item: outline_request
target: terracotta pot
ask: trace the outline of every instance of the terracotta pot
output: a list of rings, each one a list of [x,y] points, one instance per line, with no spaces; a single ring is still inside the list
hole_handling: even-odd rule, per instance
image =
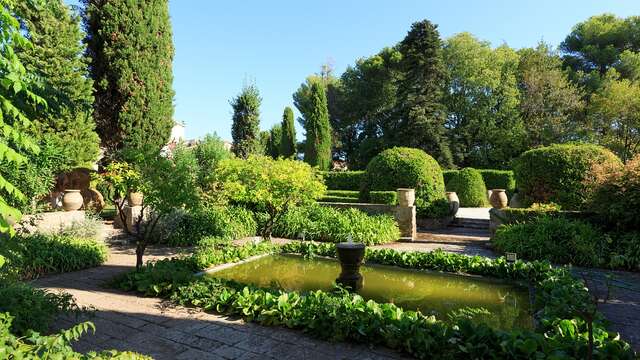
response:
[[[492,191],[490,199],[489,199],[491,204],[493,208],[500,209],[504,208],[508,206],[508,200],[505,189],[492,189]]]
[[[399,206],[404,207],[410,207],[414,205],[415,201],[415,190],[413,189],[407,189],[399,188],[401,189],[397,189],[398,200]]]
[[[132,207],[137,206],[141,206],[143,202],[143,194],[140,192],[129,192],[127,196],[127,201],[129,206]]]
[[[449,210],[450,208],[449,216],[455,216],[459,209],[460,205],[459,199],[456,193],[457,192],[446,192],[446,196],[449,203]]]
[[[66,190],[62,199],[62,206],[65,211],[72,211],[79,210],[82,206],[84,201],[82,196],[79,190]]]

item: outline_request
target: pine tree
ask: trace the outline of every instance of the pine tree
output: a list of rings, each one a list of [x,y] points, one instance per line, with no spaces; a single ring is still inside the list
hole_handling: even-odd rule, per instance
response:
[[[290,107],[286,107],[283,114],[283,118],[281,126],[282,130],[281,134],[280,149],[280,155],[286,158],[290,158],[295,157],[296,153],[296,137],[294,123],[294,115],[293,111]]]
[[[424,20],[413,24],[408,34],[399,44],[399,49],[402,56],[400,67],[403,74],[398,86],[398,101],[397,112],[399,119],[395,133],[395,141],[397,145],[420,148],[435,157],[441,165],[447,167],[452,165],[452,157],[445,135],[446,108],[442,104],[443,91],[446,77],[446,70],[443,58],[441,41],[436,26],[427,20]]]
[[[17,55],[29,73],[36,75],[39,83],[32,90],[46,101],[48,106],[30,107],[26,115],[34,121],[33,134],[40,141],[47,141],[65,150],[65,161],[67,166],[88,166],[97,159],[99,152],[99,138],[95,131],[95,124],[91,115],[93,102],[92,81],[88,76],[88,59],[83,56],[84,48],[81,42],[84,36],[80,26],[80,18],[61,0],[50,0],[43,2],[33,0],[17,1],[13,9],[32,45],[17,49]]]
[[[83,0],[85,7],[84,19],[87,36],[88,54],[91,59],[90,69],[94,84],[95,95],[94,116],[102,143],[109,155],[117,155],[120,150],[137,151],[159,151],[168,141],[173,123],[173,81],[172,64],[174,53],[171,25],[169,15],[168,0]]]
[[[305,119],[306,143],[305,155],[304,160],[312,166],[316,166],[322,170],[329,170],[331,163],[331,130],[326,96],[324,88],[321,83],[313,82],[310,89],[309,107],[307,113],[303,114]]]
[[[260,153],[259,124],[259,108],[261,104],[261,98],[258,90],[255,85],[246,85],[239,95],[230,102],[233,109],[233,116],[232,133],[233,143],[232,150],[236,156],[246,159],[249,155]]]

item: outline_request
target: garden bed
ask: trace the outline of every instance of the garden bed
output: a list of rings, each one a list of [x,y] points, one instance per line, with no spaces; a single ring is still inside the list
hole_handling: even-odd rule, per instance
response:
[[[266,325],[275,325],[301,329],[319,338],[384,345],[423,358],[536,358],[554,356],[558,358],[587,358],[589,351],[588,323],[593,326],[593,359],[633,359],[635,354],[628,344],[607,332],[602,317],[594,308],[591,296],[581,280],[574,278],[566,268],[553,268],[548,262],[507,262],[502,258],[494,260],[446,253],[439,251],[428,253],[395,251],[390,249],[368,249],[365,258],[367,263],[396,266],[409,269],[471,274],[513,281],[521,281],[531,284],[535,289],[534,314],[539,323],[535,331],[508,331],[498,330],[481,323],[475,323],[464,317],[451,324],[385,303],[381,304],[341,290],[329,291],[300,292],[261,288],[226,280],[193,276],[196,271],[213,265],[239,261],[256,255],[268,253],[290,253],[309,257],[320,256],[335,257],[335,245],[297,242],[281,246],[266,244],[250,244],[240,247],[212,247],[199,249],[194,257],[161,261],[144,267],[140,272],[128,274],[114,281],[120,288],[136,291],[143,294],[168,298],[179,304],[194,306],[224,314],[239,315],[247,320]]]

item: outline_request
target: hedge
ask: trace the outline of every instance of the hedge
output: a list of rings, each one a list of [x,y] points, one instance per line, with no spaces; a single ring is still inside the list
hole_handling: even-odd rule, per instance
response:
[[[360,191],[364,176],[364,171],[320,171],[319,174],[323,179],[325,184],[329,190],[343,190]]]
[[[525,359],[538,358],[586,358],[589,351],[587,323],[580,315],[587,313],[593,314],[593,359],[634,359],[636,353],[615,334],[607,332],[602,316],[592,302],[588,291],[581,280],[573,277],[569,269],[553,267],[547,262],[508,262],[503,258],[493,259],[440,252],[401,252],[390,249],[366,249],[365,262],[422,270],[453,272],[495,277],[512,281],[525,281],[535,286],[535,311],[538,326],[535,331],[520,330],[508,331],[497,330],[481,323],[474,323],[466,319],[457,319],[453,325],[392,304],[367,301],[360,296],[339,289],[332,292],[316,291],[303,293],[271,289],[264,289],[210,277],[188,277],[179,282],[171,282],[176,273],[187,274],[192,270],[189,260],[165,260],[149,265],[141,272],[132,272],[121,277],[118,284],[122,289],[144,292],[148,290],[182,305],[194,306],[224,314],[243,317],[248,321],[273,326],[283,326],[302,330],[311,335],[324,339],[382,345],[403,351],[420,359],[497,358]],[[319,256],[335,256],[335,245],[297,242],[265,251],[301,254],[306,257]],[[235,250],[223,248],[216,251],[222,253]]]
[[[510,170],[476,169],[481,174],[487,190],[496,189],[503,189],[507,190],[508,196],[511,197],[515,192],[516,188],[516,184],[514,172]],[[458,170],[443,170],[443,175],[446,187],[454,176],[460,171]]]
[[[231,240],[254,235],[257,233],[257,223],[252,212],[242,207],[234,206],[228,207],[214,207],[177,214],[177,218],[171,223],[165,225],[167,234],[164,242],[171,246],[190,246],[195,245],[203,238],[212,236],[225,238]]]
[[[367,166],[361,199],[368,200],[371,191],[394,191],[400,188],[413,188],[416,192],[416,205],[419,215],[436,218],[446,216],[449,210],[449,206],[445,199],[445,192],[444,181],[441,168],[435,159],[419,149],[396,147],[384,151],[373,158]]]
[[[559,205],[565,210],[581,210],[589,200],[589,183],[595,176],[595,165],[611,171],[622,169],[622,163],[618,157],[610,151],[602,147],[595,145],[556,144],[546,147],[529,150],[513,161],[513,167],[519,191],[525,206],[535,203],[555,203]]]
[[[457,172],[448,174],[449,180],[446,184],[446,191],[456,192],[456,193],[460,201],[460,206],[465,207],[485,207],[488,205],[487,190],[482,177],[478,171],[472,168],[465,168]]]
[[[358,191],[342,190],[328,190],[324,197],[319,200],[321,202],[331,202],[354,203],[371,203],[376,204],[397,205],[397,191],[370,191],[368,202],[360,198],[360,194]]]

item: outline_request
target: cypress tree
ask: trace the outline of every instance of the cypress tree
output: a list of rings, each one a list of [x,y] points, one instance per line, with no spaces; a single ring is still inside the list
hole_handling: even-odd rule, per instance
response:
[[[17,49],[17,55],[26,68],[28,72],[37,76],[38,84],[33,89],[34,93],[41,97],[47,102],[47,106],[26,107],[27,115],[34,122],[33,135],[41,141],[46,140],[59,148],[64,149],[65,154],[64,158],[67,166],[88,166],[97,159],[99,152],[99,138],[95,131],[95,124],[91,115],[93,102],[92,81],[88,76],[88,60],[83,54],[85,49],[81,42],[84,36],[80,26],[80,18],[61,0],[50,0],[43,2],[33,0],[17,1],[13,9],[32,45]]]
[[[294,115],[293,111],[290,107],[286,107],[283,114],[283,118],[281,126],[282,130],[281,132],[280,151],[280,155],[286,158],[290,158],[295,157],[297,152],[296,147],[296,138],[294,122]]]
[[[267,154],[273,158],[276,159],[281,156],[280,150],[282,137],[282,128],[281,124],[276,124],[270,129],[270,133],[268,145],[268,149]]]
[[[329,170],[331,163],[331,130],[327,105],[327,101],[324,87],[319,83],[313,82],[310,89],[309,107],[307,113],[303,114],[305,119],[306,141],[306,146],[304,160],[312,166],[316,166],[322,170]]]
[[[259,108],[261,104],[261,98],[258,90],[255,85],[246,85],[238,96],[233,99],[230,103],[233,109],[233,116],[232,133],[233,143],[232,150],[236,156],[246,159],[249,155],[260,153],[261,146],[260,139],[259,120]],[[265,141],[268,141],[265,135]]]
[[[173,123],[173,83],[172,65],[174,50],[168,4],[168,0],[83,0],[85,7],[84,19],[87,36],[88,54],[91,59],[90,69],[94,84],[95,95],[94,116],[102,143],[110,156],[121,150],[142,150],[159,151],[168,141]]]
[[[400,43],[398,47],[402,56],[400,64],[402,75],[398,85],[398,97],[397,112],[399,119],[395,131],[395,144],[422,149],[438,160],[443,167],[448,167],[452,165],[452,157],[445,134],[446,109],[442,102],[443,92],[445,87],[446,71],[442,50],[441,40],[436,26],[427,20],[424,20],[413,24],[407,35]]]

